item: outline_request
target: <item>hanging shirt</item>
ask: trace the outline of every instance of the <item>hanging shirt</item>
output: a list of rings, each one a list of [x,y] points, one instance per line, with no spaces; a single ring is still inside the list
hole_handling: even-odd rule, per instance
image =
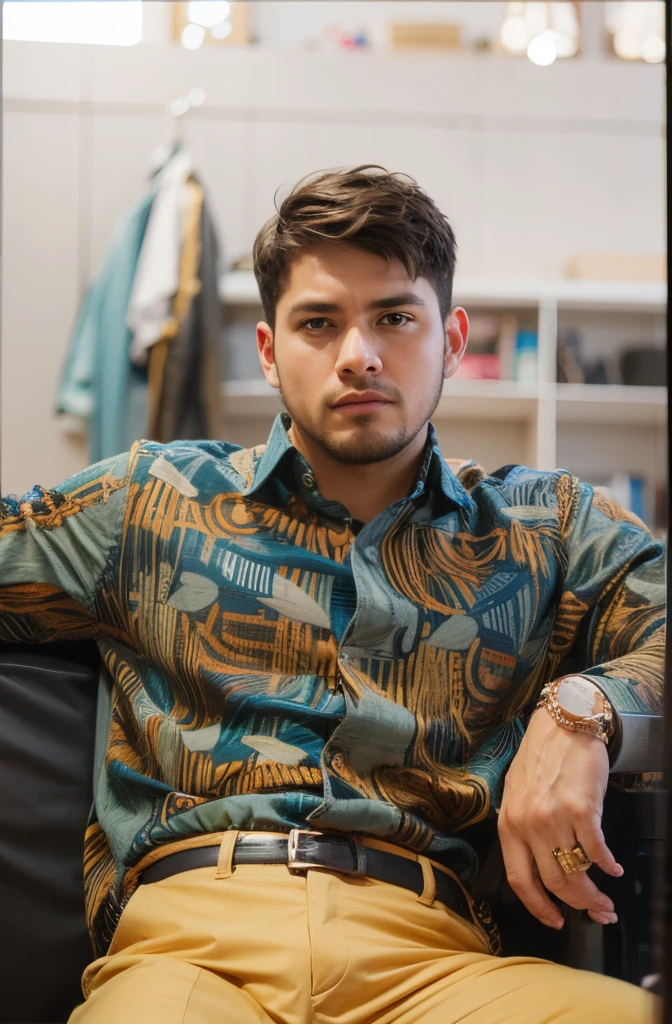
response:
[[[185,219],[189,199],[187,184],[193,172],[193,161],[188,153],[178,150],[159,173],[156,179],[156,192],[143,241],[126,315],[126,322],[132,334],[130,357],[135,364],[145,365],[149,357],[149,351],[166,333],[167,324],[172,324],[174,299],[178,291],[182,250],[187,230]]]
[[[131,335],[125,319],[139,255],[156,190],[153,183],[144,198],[132,212],[124,216],[115,227],[102,270],[87,294],[78,319],[58,391],[57,411],[88,417],[90,421],[89,453],[92,463],[129,448],[134,440],[145,433],[146,405],[146,378],[131,366],[129,358]]]
[[[387,839],[449,864],[470,885],[476,870],[474,835],[499,804],[505,775],[544,683],[569,671],[581,671],[596,679],[618,712],[660,712],[663,670],[664,594],[663,550],[639,520],[564,471],[540,472],[516,465],[491,476],[471,461],[452,473],[430,433],[413,492],[358,529],[343,506],[320,495],[310,468],[289,442],[287,416],[277,418],[267,445],[247,450],[219,442],[137,443],[129,453],[89,468],[55,490],[36,489],[21,502],[6,499],[0,508],[0,636],[9,641],[95,637],[110,679],[102,695],[94,813],[86,837],[85,870],[88,916],[97,951],[103,953],[139,873],[170,844],[199,845],[230,829],[334,828]]]

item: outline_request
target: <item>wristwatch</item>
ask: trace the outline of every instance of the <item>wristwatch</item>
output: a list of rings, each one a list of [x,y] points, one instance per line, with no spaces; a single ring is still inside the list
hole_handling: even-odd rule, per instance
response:
[[[586,732],[602,740],[607,745],[614,732],[615,725],[612,705],[599,688],[587,678],[575,674],[553,681],[542,689],[537,707],[544,707],[558,724],[572,731]]]

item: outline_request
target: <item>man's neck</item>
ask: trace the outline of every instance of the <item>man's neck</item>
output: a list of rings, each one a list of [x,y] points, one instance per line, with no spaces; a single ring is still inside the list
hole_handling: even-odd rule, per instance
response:
[[[348,510],[353,519],[368,523],[393,503],[408,495],[418,475],[427,438],[427,430],[422,430],[405,449],[389,459],[364,465],[346,463],[335,459],[308,438],[292,427],[289,432],[290,440],[309,463],[320,493],[325,500],[338,501]]]

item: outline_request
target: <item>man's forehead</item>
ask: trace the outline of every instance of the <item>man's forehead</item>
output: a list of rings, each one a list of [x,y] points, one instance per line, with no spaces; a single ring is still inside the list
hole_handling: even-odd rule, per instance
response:
[[[296,256],[291,264],[285,295],[298,289],[331,288],[344,284],[350,289],[354,285],[361,287],[385,288],[392,287],[396,290],[410,291],[416,289],[421,279],[413,280],[399,259],[387,259],[343,243],[314,247]]]

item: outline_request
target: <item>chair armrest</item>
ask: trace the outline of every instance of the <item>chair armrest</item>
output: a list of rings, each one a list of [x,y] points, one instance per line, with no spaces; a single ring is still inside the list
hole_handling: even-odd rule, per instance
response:
[[[662,716],[643,714],[620,713],[621,727],[621,741],[615,757],[610,766],[610,773],[654,773],[662,771],[663,761],[663,721]]]

